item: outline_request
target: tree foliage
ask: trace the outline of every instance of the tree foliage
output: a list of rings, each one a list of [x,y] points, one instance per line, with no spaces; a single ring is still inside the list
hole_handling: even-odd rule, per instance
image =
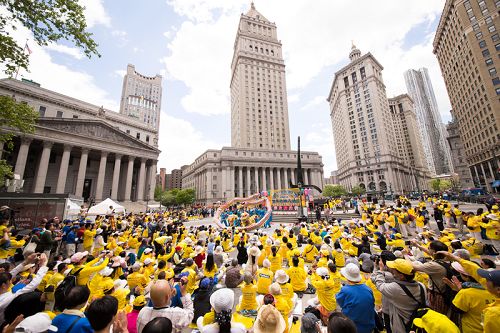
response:
[[[171,190],[162,192],[159,197],[161,204],[165,206],[184,205],[188,205],[193,203],[195,199],[195,189],[173,189]]]
[[[346,195],[347,193],[346,189],[341,185],[333,185],[329,184],[324,186],[322,194],[326,197],[334,197],[336,198],[341,197]]]
[[[356,196],[360,196],[366,193],[366,191],[364,187],[358,186],[354,186],[351,190],[352,195]]]
[[[453,185],[452,181],[445,179],[433,179],[430,181],[430,185],[433,191],[440,192],[446,191],[451,189],[453,186]]]
[[[5,8],[0,13],[0,61],[5,67],[6,74],[11,75],[21,68],[28,70],[29,56],[24,50],[24,45],[20,45],[11,35],[11,31],[17,30],[20,26],[24,26],[32,32],[35,42],[40,45],[46,45],[67,39],[83,51],[88,58],[94,55],[100,56],[97,49],[98,45],[92,38],[92,34],[86,31],[87,25],[83,8],[78,1],[70,0],[46,0],[42,1],[22,0],[0,0],[0,7]]]

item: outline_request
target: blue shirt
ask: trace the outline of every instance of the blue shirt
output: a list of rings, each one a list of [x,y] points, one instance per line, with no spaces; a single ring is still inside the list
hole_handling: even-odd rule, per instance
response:
[[[62,313],[55,317],[52,321],[52,325],[58,327],[58,333],[72,333],[70,332],[77,333],[93,333],[94,331],[91,326],[87,318],[83,317],[83,318],[76,315],[73,315]],[[79,318],[79,320],[73,325],[72,330],[68,332],[69,327]]]
[[[342,309],[342,313],[344,314],[354,322],[357,328],[358,333],[371,333],[375,327],[375,321],[374,298],[372,290],[364,284],[357,284],[355,285],[346,285],[342,287],[341,291],[337,294],[336,299],[338,304]]]

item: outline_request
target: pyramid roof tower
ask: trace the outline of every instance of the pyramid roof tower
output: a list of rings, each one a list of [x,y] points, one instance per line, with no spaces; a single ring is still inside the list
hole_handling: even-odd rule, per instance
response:
[[[259,20],[267,22],[270,22],[267,18],[263,16],[260,12],[256,10],[255,6],[253,1],[252,0],[251,5],[249,10],[245,15],[256,19]]]

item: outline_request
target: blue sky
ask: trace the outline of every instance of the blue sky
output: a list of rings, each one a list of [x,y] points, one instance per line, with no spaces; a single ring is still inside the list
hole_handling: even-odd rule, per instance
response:
[[[207,148],[216,149],[230,144],[230,131],[229,76],[233,45],[240,13],[248,9],[250,0],[80,0],[86,7],[86,16],[102,57],[88,59],[70,44],[64,43],[42,48],[31,43],[32,54],[30,72],[21,74],[40,83],[45,87],[117,111],[122,87],[122,77],[128,63],[133,63],[138,71],[146,75],[163,74],[163,94],[159,144],[161,151],[159,166],[170,170],[191,162]],[[287,78],[292,149],[296,144],[296,136],[301,135],[304,148],[320,152],[323,157],[325,176],[336,168],[332,130],[326,98],[335,72],[347,63],[352,39],[362,53],[371,52],[385,68],[383,74],[389,97],[405,92],[403,73],[407,68],[428,67],[444,123],[450,120],[450,105],[436,58],[432,53],[432,40],[445,0],[388,0],[382,1],[360,0],[259,0],[254,2],[257,9],[270,20],[276,22],[284,50]],[[16,35],[22,41],[31,34],[21,29]]]

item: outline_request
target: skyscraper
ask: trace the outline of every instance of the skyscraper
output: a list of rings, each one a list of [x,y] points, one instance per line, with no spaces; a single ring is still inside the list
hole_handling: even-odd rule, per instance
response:
[[[234,52],[231,66],[232,72],[230,85],[231,93],[231,143],[233,147],[243,148],[290,149],[290,141],[285,70],[281,43],[277,38],[277,29],[275,24],[271,22],[256,10],[252,1],[250,10],[245,14],[241,15],[234,45]]]
[[[361,56],[361,51],[353,45],[349,57],[351,62],[336,72],[328,98],[330,106],[337,161],[339,182],[349,189],[358,185],[373,193],[395,191],[399,193],[425,188],[426,169],[419,167],[422,163],[419,151],[423,150],[412,145],[421,145],[419,136],[409,132],[410,128],[414,126],[413,101],[406,95],[402,95],[388,101],[382,75],[383,67],[370,52]]]
[[[500,52],[499,17],[500,2],[492,0],[447,0],[437,29],[433,44],[434,52],[438,59],[450,99],[454,115],[458,123],[459,134],[464,146],[465,160],[470,169],[474,182],[476,186],[486,187],[491,191],[495,180],[500,180],[498,159],[500,151],[500,80],[498,72],[500,68]]]
[[[162,87],[162,76],[157,74],[153,77],[146,76],[135,71],[135,65],[128,64],[127,68],[127,72],[124,77],[120,107],[120,113],[127,115],[144,123],[149,128],[158,130],[159,126],[161,109]]]
[[[446,136],[443,127],[431,81],[429,77],[427,68],[422,68],[418,70],[410,69],[404,73],[405,81],[408,92],[414,102],[416,116],[418,126],[422,140],[427,168],[433,175],[448,174],[452,172],[450,153],[446,141]]]

